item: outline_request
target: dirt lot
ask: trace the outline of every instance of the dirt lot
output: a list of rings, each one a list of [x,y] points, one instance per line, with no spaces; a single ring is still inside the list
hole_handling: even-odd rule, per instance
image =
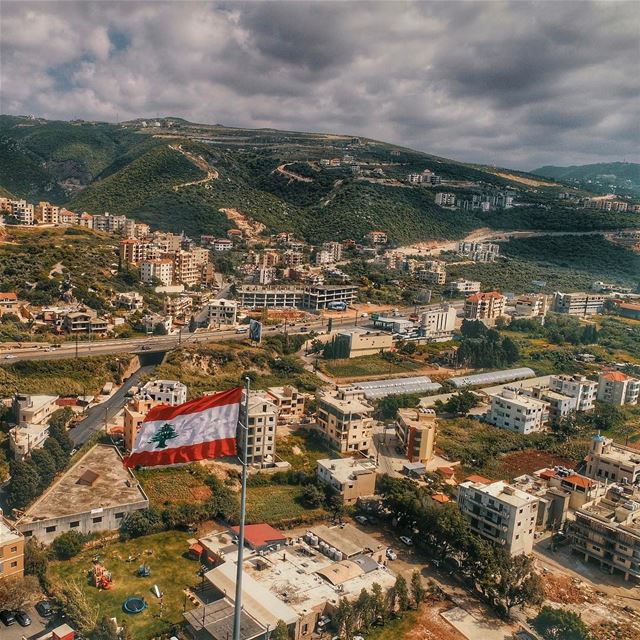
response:
[[[568,459],[543,451],[532,449],[525,450],[508,454],[500,458],[501,463],[505,471],[505,474],[511,477],[516,477],[520,475],[533,473],[535,471],[545,467],[564,466],[571,468],[574,466],[574,462]]]
[[[452,607],[452,603],[448,601],[430,601],[422,608],[412,630],[404,634],[402,640],[467,640],[465,636],[458,631],[442,618],[440,614]]]

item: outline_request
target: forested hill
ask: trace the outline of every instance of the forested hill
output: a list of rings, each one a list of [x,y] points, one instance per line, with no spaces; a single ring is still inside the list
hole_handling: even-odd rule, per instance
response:
[[[556,199],[563,187],[530,174],[466,164],[372,140],[340,135],[228,128],[220,125],[201,125],[174,118],[113,124],[81,121],[66,122],[0,115],[0,192],[33,201],[47,200],[78,211],[123,213],[161,228],[196,235],[203,233],[221,234],[235,224],[222,210],[234,209],[247,218],[265,225],[265,233],[289,230],[310,241],[352,238],[359,241],[372,229],[384,229],[395,244],[431,238],[456,238],[485,225],[500,229],[606,229],[638,225],[637,215],[585,211]],[[486,211],[443,208],[434,203],[437,192],[453,192],[459,200],[510,190],[518,206],[511,209]],[[409,184],[407,176],[429,170],[443,180],[442,185]]]
[[[558,180],[569,184],[573,184],[585,189],[597,192],[612,192],[622,195],[627,195],[634,197],[640,197],[640,164],[627,162],[614,162],[610,163],[600,163],[584,165],[562,166],[544,166],[532,171],[532,173],[549,179]]]

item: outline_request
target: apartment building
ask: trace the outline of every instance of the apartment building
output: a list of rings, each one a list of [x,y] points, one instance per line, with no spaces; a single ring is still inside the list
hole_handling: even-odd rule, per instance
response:
[[[357,286],[346,285],[313,285],[305,287],[297,286],[274,286],[242,285],[237,288],[237,296],[242,307],[259,309],[264,308],[286,308],[301,307],[315,310],[324,309],[332,302],[343,302],[348,306],[353,304],[357,291]]]
[[[232,325],[236,324],[237,318],[237,311],[238,305],[236,301],[221,298],[212,300],[205,304],[203,311],[206,315],[206,321],[209,327],[215,327],[223,325]]]
[[[430,340],[437,341],[444,341],[449,340],[452,336],[456,326],[457,311],[452,305],[444,304],[442,306],[428,309],[421,314],[420,319],[420,324],[424,337]]]
[[[107,321],[96,316],[95,313],[90,313],[86,311],[71,312],[66,314],[62,322],[62,329],[70,333],[105,333],[108,329],[108,325]]]
[[[187,387],[183,383],[173,380],[159,380],[148,381],[140,390],[140,397],[152,400],[164,404],[174,406],[182,404],[187,401]]]
[[[167,232],[156,231],[152,234],[151,239],[153,243],[159,247],[162,252],[174,254],[180,250],[185,239],[183,235],[179,235]]]
[[[335,261],[332,252],[327,251],[323,250],[318,250],[315,255],[314,262],[316,266],[320,266],[333,264]]]
[[[80,223],[80,217],[77,213],[70,211],[66,209],[61,209],[59,213],[59,224],[74,225]],[[93,228],[92,225],[87,228]],[[81,225],[86,227],[86,224]]]
[[[277,269],[274,267],[265,267],[263,266],[256,270],[254,274],[254,281],[261,285],[268,285],[274,282],[277,278]]]
[[[598,314],[603,312],[605,296],[589,293],[567,293],[557,292],[554,294],[553,307],[553,312],[579,316],[585,316]]]
[[[433,260],[425,262],[424,269],[418,270],[417,275],[418,279],[424,282],[431,284],[443,285],[446,281],[446,266],[443,261]]]
[[[38,424],[47,423],[52,414],[60,407],[55,403],[60,396],[48,395],[38,395],[18,394],[14,396],[12,403],[13,416],[15,423],[19,425]]]
[[[32,451],[42,447],[49,436],[49,425],[46,423],[23,423],[9,430],[9,447],[14,459],[21,460]]]
[[[12,216],[16,218],[19,224],[24,225],[33,225],[35,220],[34,205],[26,202],[26,200],[15,200],[10,202],[10,212]]]
[[[576,411],[576,399],[558,392],[552,390],[546,387],[536,386],[522,389],[522,394],[534,398],[541,400],[547,404],[549,424],[557,423],[560,419],[568,416]]]
[[[456,203],[456,197],[454,193],[438,192],[435,197],[435,204],[444,207],[454,207]]]
[[[608,371],[600,374],[598,379],[597,400],[618,406],[629,405],[637,405],[640,397],[640,380],[631,377],[619,371]]]
[[[130,264],[137,265],[147,260],[157,259],[161,257],[161,250],[155,245],[148,241],[137,239],[124,239],[120,241],[119,250],[119,255],[121,264]]]
[[[141,310],[144,306],[144,299],[142,295],[134,290],[129,292],[123,292],[116,295],[114,302],[117,308],[125,309],[131,311]]]
[[[498,318],[504,315],[506,301],[506,297],[496,291],[473,294],[466,298],[464,308],[464,316],[466,319],[486,321],[493,323]]]
[[[383,244],[387,244],[388,238],[386,232],[379,230],[374,230],[367,233],[366,238],[370,243],[374,245]]]
[[[175,253],[174,260],[174,273],[176,282],[180,283],[186,286],[192,286],[200,283],[202,278],[202,267],[208,260],[208,251],[201,249],[199,250],[186,251],[180,250]],[[206,260],[204,255],[201,251],[206,252]]]
[[[395,432],[407,459],[411,462],[427,463],[432,458],[437,430],[436,425],[436,415],[433,410],[421,408],[399,408],[397,414],[395,425]]]
[[[267,392],[269,399],[278,409],[278,424],[284,424],[299,423],[304,415],[305,401],[304,395],[296,388],[290,385],[286,385],[282,387],[268,387]]]
[[[283,262],[284,266],[289,267],[296,267],[301,266],[304,262],[304,255],[301,251],[286,250],[283,255]]]
[[[334,339],[335,351],[334,358],[352,358],[378,354],[392,349],[393,345],[393,336],[388,333],[381,333],[355,330],[339,332]]]
[[[276,432],[279,410],[266,392],[250,392],[248,406],[248,430],[246,446],[247,450],[247,460],[248,464],[262,467],[270,465],[274,462],[276,449]],[[243,401],[240,408],[240,421],[245,424],[245,403],[243,394]],[[244,446],[243,430],[238,441],[240,446]]]
[[[131,399],[125,406],[123,411],[124,441],[124,446],[127,451],[132,451],[140,426],[150,409],[162,403],[162,402],[146,397],[137,396]]]
[[[542,294],[538,295],[533,294],[519,296],[516,301],[514,315],[520,318],[545,318],[548,308],[548,297]]]
[[[634,484],[640,480],[640,450],[614,443],[612,439],[597,434],[593,436],[589,452],[585,458],[586,466],[585,476],[602,481],[620,482],[627,484]]]
[[[163,311],[164,315],[179,318],[186,316],[191,312],[193,305],[193,298],[186,295],[172,295],[170,296],[166,296],[163,300]]]
[[[18,312],[19,307],[17,298],[17,294],[14,292],[0,292],[0,316],[1,316],[7,313],[12,313],[14,314]]]
[[[122,231],[124,229],[127,219],[125,215],[113,215],[107,212],[106,213],[93,215],[93,229],[97,231],[112,232]]]
[[[12,577],[22,577],[24,573],[24,540],[23,536],[3,515],[2,509],[0,509],[0,579]]]
[[[321,247],[321,251],[328,253],[331,257],[333,262],[339,262],[342,258],[342,243],[334,241],[324,242]]]
[[[452,294],[472,294],[480,292],[481,286],[481,282],[477,281],[471,281],[460,278],[450,282],[447,286],[447,290]]]
[[[585,504],[575,512],[575,519],[569,529],[569,537],[573,551],[582,554],[585,562],[590,560],[598,562],[601,568],[611,573],[621,573],[627,581],[631,578],[640,579],[640,491],[635,487],[620,485],[612,485],[605,495]]]
[[[45,201],[40,201],[34,211],[34,217],[37,222],[44,224],[59,224],[59,219],[60,207]]]
[[[359,498],[375,495],[376,471],[375,461],[367,460],[360,460],[353,458],[338,458],[336,459],[322,459],[317,461],[317,477],[320,482],[333,488],[342,499],[345,505],[355,504]]]
[[[360,390],[345,388],[329,391],[319,391],[317,398],[318,402],[318,412],[317,416],[319,428],[324,435],[340,453],[351,453],[359,451],[367,455],[371,446],[371,435],[373,423],[372,415],[374,407],[366,401],[364,392]]]
[[[486,263],[491,262],[495,262],[499,254],[500,249],[499,244],[478,242],[460,242],[458,245],[458,253],[476,262],[481,262]]]
[[[353,305],[359,287],[353,285],[344,284],[340,285],[317,285],[305,287],[303,294],[302,307],[312,310],[326,309],[329,304],[335,302],[342,302],[349,306]]]
[[[174,279],[174,261],[169,258],[158,258],[160,259],[145,260],[141,263],[140,268],[141,279],[143,283],[150,285],[158,281],[164,286],[168,286],[172,284]]]
[[[532,553],[537,516],[539,498],[500,481],[488,484],[476,481],[465,481],[458,486],[458,506],[462,514],[469,522],[472,531],[503,547],[509,553],[513,556]]]
[[[544,401],[527,396],[518,387],[505,387],[500,393],[490,394],[491,406],[484,416],[485,421],[498,427],[508,429],[525,435],[543,430],[547,425],[549,417],[549,405]]]
[[[550,377],[549,382],[549,388],[553,391],[574,398],[576,402],[576,411],[589,411],[593,409],[596,398],[598,384],[583,376],[577,375],[555,375]]]

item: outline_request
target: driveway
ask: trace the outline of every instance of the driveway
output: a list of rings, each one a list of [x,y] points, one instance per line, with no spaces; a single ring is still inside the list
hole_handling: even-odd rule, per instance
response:
[[[22,627],[17,623],[9,627],[7,627],[0,623],[0,638],[3,640],[22,640],[26,638],[29,640],[33,640],[43,635],[45,631],[50,631],[60,625],[63,621],[56,619],[47,620],[39,615],[33,606],[24,608],[32,620],[32,624],[27,627]]]

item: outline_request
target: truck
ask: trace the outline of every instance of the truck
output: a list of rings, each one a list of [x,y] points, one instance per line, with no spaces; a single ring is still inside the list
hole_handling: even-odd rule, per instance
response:
[[[328,310],[337,311],[346,311],[347,307],[347,306],[346,302],[340,301],[333,301],[327,303],[327,308]]]

